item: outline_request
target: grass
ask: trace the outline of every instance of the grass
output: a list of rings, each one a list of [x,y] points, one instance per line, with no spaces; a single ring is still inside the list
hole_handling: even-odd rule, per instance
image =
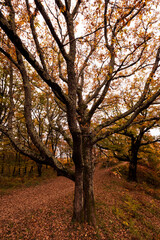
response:
[[[118,167],[119,168],[114,167],[113,173],[117,172],[118,174],[114,176],[109,172],[107,177],[103,182],[103,190],[104,188],[103,199],[107,195],[106,200],[102,201],[102,197],[98,199],[96,204],[98,211],[98,220],[100,228],[104,234],[108,234],[106,239],[134,239],[141,240],[160,239],[160,214],[159,209],[160,205],[158,200],[160,199],[160,184],[158,185],[160,179],[152,170],[141,167],[139,168],[138,177],[138,183],[132,183],[126,181],[127,177],[127,165],[123,165]],[[111,198],[112,202],[108,200]],[[119,175],[121,177],[119,180]]]

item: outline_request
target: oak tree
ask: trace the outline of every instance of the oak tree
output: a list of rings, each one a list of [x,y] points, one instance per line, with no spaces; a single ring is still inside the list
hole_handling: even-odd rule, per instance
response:
[[[21,76],[24,89],[24,115],[27,131],[34,148],[27,149],[14,137],[14,131],[10,131],[9,122],[7,128],[2,122],[0,130],[7,135],[17,150],[41,164],[45,163],[53,167],[58,173],[75,181],[75,187],[73,213],[73,220],[80,222],[86,221],[92,224],[96,225],[93,181],[94,165],[94,160],[92,152],[93,147],[97,142],[123,130],[131,124],[139,115],[143,111],[159,98],[160,92],[160,85],[158,71],[160,56],[159,36],[156,30],[159,23],[159,16],[157,12],[158,1],[146,0],[123,0],[119,1],[111,0],[85,1],[57,0],[53,1],[33,0],[35,1],[25,0],[20,1],[2,0],[0,4],[0,13],[1,41],[0,52],[10,60]],[[37,131],[32,113],[33,97],[33,88],[30,83],[35,79],[37,85],[44,85],[51,90],[57,105],[63,113],[63,124],[58,124],[57,130],[72,149],[72,157],[75,167],[75,173],[65,167],[54,155],[41,138]],[[127,108],[115,109],[117,99],[121,99],[121,104],[128,102]],[[116,124],[121,118],[124,124],[117,127]],[[125,96],[126,90],[130,91],[130,95]],[[11,47],[7,45],[8,40]]]

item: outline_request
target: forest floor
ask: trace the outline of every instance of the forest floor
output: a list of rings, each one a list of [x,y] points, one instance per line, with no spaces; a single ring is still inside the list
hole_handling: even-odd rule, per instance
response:
[[[85,224],[81,225],[71,223],[74,183],[66,178],[60,177],[55,177],[40,183],[39,185],[12,190],[0,196],[0,240],[6,240],[20,239],[33,240],[89,240],[103,239],[110,240],[114,239],[139,240],[156,240],[160,239],[160,193],[159,188],[152,188],[144,183],[131,183],[126,181],[117,170],[111,171],[114,168],[104,168],[96,167],[94,179],[95,185],[96,212],[97,218],[97,230]]]

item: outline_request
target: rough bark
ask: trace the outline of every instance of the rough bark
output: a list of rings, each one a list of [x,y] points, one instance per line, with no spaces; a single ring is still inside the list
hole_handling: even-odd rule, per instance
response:
[[[85,156],[84,157],[84,162],[83,181],[84,199],[84,221],[95,226],[96,226],[95,206],[94,194],[93,177],[94,169],[94,165],[92,157],[92,146],[88,144],[88,145],[89,146],[85,147],[84,152]]]
[[[95,204],[94,196],[93,177],[94,169],[94,165],[92,157],[92,146],[90,143],[90,137],[83,137],[83,145],[82,149],[83,155],[83,165],[76,165],[75,163],[75,187],[74,202],[73,221],[80,222],[86,222],[93,225],[94,226],[96,226]]]
[[[84,165],[83,170],[83,188],[84,210],[84,221],[95,226],[96,226],[95,206],[94,193],[93,179],[94,169],[94,163],[92,153],[92,147],[93,147],[91,139],[92,141],[89,125],[88,128],[86,127],[82,129],[83,136],[82,139],[82,145],[83,151],[82,149],[83,155],[83,161]]]
[[[73,159],[75,166],[75,187],[74,198],[73,211],[73,215],[72,220],[76,222],[83,222],[83,170],[82,151],[82,138],[80,133],[73,135]]]
[[[83,205],[83,171],[82,167],[80,167],[76,166],[75,169],[75,185],[74,196],[73,211],[73,215],[72,220],[73,222],[77,222],[81,223],[84,222],[84,218]]]

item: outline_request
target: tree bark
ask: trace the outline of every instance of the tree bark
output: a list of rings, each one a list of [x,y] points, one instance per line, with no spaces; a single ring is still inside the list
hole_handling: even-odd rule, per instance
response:
[[[135,181],[136,183],[137,179],[137,163],[135,161],[131,161],[133,162],[130,162],[129,167],[129,171],[128,180],[131,181]]]
[[[77,134],[73,134],[73,159],[75,166],[75,189],[74,196],[73,211],[73,215],[72,219],[74,222],[78,222],[80,223],[84,221],[83,208],[83,168],[82,149],[82,140],[81,133],[75,133]]]
[[[94,195],[93,178],[94,168],[94,164],[92,156],[92,147],[91,138],[90,134],[86,133],[82,133],[82,139],[81,137],[75,142],[72,144],[76,145],[75,150],[76,155],[74,154],[73,153],[73,157],[75,164],[75,187],[74,202],[73,221],[81,223],[86,222],[94,226],[96,226],[95,205]],[[82,142],[82,147],[81,144],[81,140]],[[80,158],[80,154],[81,156],[81,161]]]
[[[131,181],[135,181],[136,183],[137,179],[137,165],[138,155],[137,157],[138,153],[138,150],[136,148],[132,148],[131,153],[130,161],[129,166],[128,180]]]
[[[143,126],[141,130],[140,128],[140,132],[138,136],[136,137],[135,138],[133,134],[132,133],[131,140],[131,153],[129,167],[128,180],[131,181],[135,181],[136,183],[137,179],[137,167],[138,157],[138,153],[141,143],[142,138],[145,132],[144,129],[144,128]]]
[[[83,159],[84,163],[83,174],[83,190],[84,196],[83,194],[84,204],[84,221],[95,226],[96,226],[95,204],[94,195],[93,177],[94,169],[94,165],[92,153],[92,149],[91,138],[90,134],[87,134],[87,135],[83,137]]]
[[[37,163],[37,164],[38,177],[41,177],[42,175],[42,164]]]
[[[83,172],[82,167],[77,167],[79,166],[75,167],[75,187],[74,196],[73,211],[73,215],[72,220],[73,222],[77,222],[81,223],[84,222],[83,204]]]

